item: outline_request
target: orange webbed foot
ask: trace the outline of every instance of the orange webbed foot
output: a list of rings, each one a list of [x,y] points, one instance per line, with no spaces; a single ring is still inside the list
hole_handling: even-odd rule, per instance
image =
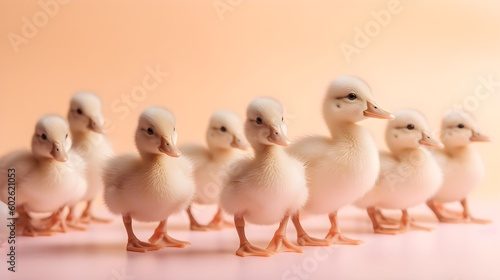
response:
[[[275,252],[292,252],[303,253],[303,250],[291,242],[283,235],[274,235],[273,239],[270,242],[266,249],[267,250]]]
[[[325,239],[333,243],[333,244],[350,245],[358,245],[364,242],[361,240],[356,240],[345,237],[345,236],[338,232],[330,232],[326,235]]]
[[[161,247],[153,244],[141,241],[138,239],[132,239],[128,241],[127,246],[127,251],[143,253],[150,251],[153,251],[161,249]]]
[[[275,254],[274,253],[274,252],[261,248],[254,246],[249,243],[245,243],[241,245],[240,245],[239,249],[236,251],[236,255],[241,257],[254,256],[269,257]]]

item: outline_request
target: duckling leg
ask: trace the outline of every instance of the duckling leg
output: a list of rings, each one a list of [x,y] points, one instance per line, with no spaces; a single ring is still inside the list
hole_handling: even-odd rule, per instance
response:
[[[60,232],[65,233],[68,231],[66,221],[64,217],[63,216],[63,212],[65,208],[65,206],[64,206],[45,219],[49,219],[48,223],[47,228],[54,232]]]
[[[310,237],[306,232],[302,226],[300,222],[300,214],[296,214],[292,216],[292,221],[296,229],[297,233],[297,243],[302,246],[328,246],[333,245],[333,243],[325,239],[317,239],[319,238]]]
[[[145,242],[139,240],[135,235],[132,228],[132,220],[130,216],[131,215],[122,215],[123,222],[127,232],[128,240],[126,250],[128,251],[144,253],[148,251],[159,250],[161,247]]]
[[[373,229],[375,233],[384,234],[388,234],[395,235],[401,233],[400,229],[394,228],[387,228],[380,224],[377,218],[377,209],[373,207],[370,207],[366,209],[369,216],[373,226]]]
[[[445,217],[441,211],[442,207],[441,208],[438,206],[436,204],[433,200],[430,200],[426,202],[429,208],[430,208],[441,223],[462,223],[463,221],[463,219],[455,218]]]
[[[326,239],[333,242],[334,244],[351,245],[358,245],[364,242],[360,240],[355,240],[345,237],[340,231],[338,224],[337,211],[334,212],[329,214],[330,224],[331,222],[331,227],[328,233],[325,238]]]
[[[168,235],[166,231],[167,224],[167,220],[166,219],[161,221],[155,230],[154,234],[149,238],[149,242],[156,244],[160,241],[162,247],[174,247],[183,248],[187,245],[188,245],[192,244],[190,242],[182,241],[173,238]]]
[[[402,228],[403,231],[410,230],[416,230],[429,231],[433,231],[433,228],[428,227],[424,227],[413,223],[413,220],[409,217],[407,209],[403,209],[402,212],[401,224]]]
[[[29,215],[24,208],[24,206],[20,206],[16,208],[18,213],[19,214],[18,219],[22,223],[24,227],[22,233],[25,236],[35,237],[36,236],[51,236],[55,234],[55,232],[51,231],[47,231],[40,229],[36,228],[32,223],[32,219]]]
[[[234,217],[235,226],[239,237],[240,243],[240,248],[236,251],[236,255],[241,257],[252,256],[262,256],[266,257],[273,256],[274,252],[261,248],[251,245],[246,237],[245,232],[245,223],[244,219],[242,215],[235,214]]]
[[[400,225],[400,220],[389,218],[384,215],[380,209],[376,209],[376,211],[375,213],[378,220],[381,221],[380,224],[385,225]]]
[[[231,222],[225,220],[223,216],[223,212],[221,207],[218,207],[218,211],[217,212],[211,221],[208,225],[209,228],[216,230],[220,230],[226,227],[230,228],[234,227],[234,224]]]
[[[66,218],[66,222],[67,226],[73,229],[81,231],[85,231],[86,229],[86,227],[79,225],[79,219],[75,218],[74,209],[75,211],[75,206],[71,206],[70,208],[69,206],[69,211]]]
[[[464,199],[460,201],[463,208],[463,217],[466,221],[466,222],[478,224],[488,224],[492,222],[489,220],[480,219],[472,217],[472,216],[469,211],[467,200],[468,199]]]
[[[302,253],[303,251],[302,249],[296,246],[286,238],[286,230],[288,222],[290,216],[286,215],[282,220],[280,223],[279,227],[276,231],[273,238],[270,242],[266,249],[275,252],[295,252]],[[282,246],[282,244],[285,248],[284,250],[280,250]]]
[[[211,229],[207,226],[199,224],[193,215],[191,210],[191,206],[190,205],[187,209],[187,213],[189,217],[190,223],[190,230],[195,231],[207,231]]]
[[[86,204],[86,206],[79,220],[79,222],[86,224],[88,224],[92,222],[103,223],[109,223],[113,220],[109,219],[101,218],[96,216],[91,213],[91,208],[93,204],[93,201],[91,200],[85,202]]]

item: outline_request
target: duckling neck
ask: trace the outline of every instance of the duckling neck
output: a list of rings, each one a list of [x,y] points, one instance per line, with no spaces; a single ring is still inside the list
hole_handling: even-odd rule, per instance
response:
[[[209,147],[209,153],[210,157],[216,161],[222,161],[226,160],[230,158],[234,155],[235,151],[231,148],[227,149],[228,148]]]
[[[472,152],[472,148],[467,145],[465,146],[461,146],[455,147],[445,146],[444,151],[444,153],[448,155],[450,157],[458,157],[467,155]]]
[[[281,146],[275,145],[256,145],[255,147],[254,145],[255,157],[257,160],[271,158],[275,158],[280,155],[285,153],[285,152]]]
[[[355,123],[345,122],[336,122],[334,123],[330,123],[328,126],[332,139],[335,140],[346,138],[351,138],[352,134],[357,134],[361,128],[362,127]]]
[[[424,152],[420,149],[422,148],[413,148],[395,149],[393,148],[389,150],[391,151],[391,152],[395,157],[396,158],[401,161],[409,160],[410,159],[419,157],[420,153]]]
[[[144,153],[140,153],[141,159],[142,157],[143,162],[148,163],[150,163],[156,165],[157,163],[168,162],[168,161],[173,158],[164,154],[160,154]]]
[[[98,144],[97,143],[102,140],[103,136],[104,135],[95,132],[93,131],[88,130],[84,131],[71,131],[72,141],[72,145],[73,147],[77,147],[85,143],[85,144],[90,142]]]

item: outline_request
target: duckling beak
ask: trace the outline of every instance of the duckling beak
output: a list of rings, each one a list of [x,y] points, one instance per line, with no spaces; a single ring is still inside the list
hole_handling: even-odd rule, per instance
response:
[[[387,119],[391,120],[395,117],[390,113],[384,110],[379,107],[372,101],[368,100],[367,103],[367,109],[363,112],[364,116],[369,117],[383,119]]]
[[[418,142],[422,145],[431,147],[435,148],[440,149],[444,148],[444,145],[438,141],[434,139],[426,132],[422,132],[422,139]]]
[[[168,156],[175,157],[179,157],[181,154],[180,150],[170,141],[165,137],[161,137],[161,144],[158,149],[159,149],[159,151],[168,155]]]
[[[54,141],[53,145],[51,153],[50,153],[55,160],[62,162],[64,162],[68,160],[68,156],[64,148],[64,146],[59,143],[55,142]]]
[[[283,146],[287,146],[291,143],[289,139],[287,138],[286,134],[282,131],[281,127],[277,127],[273,126],[271,128],[271,132],[267,139],[271,142],[275,144]]]
[[[98,123],[94,120],[97,118],[93,117],[89,117],[89,121],[88,128],[93,131],[100,134],[104,133],[104,130],[101,124]]]
[[[489,137],[485,135],[483,135],[478,132],[473,130],[472,133],[473,134],[470,138],[470,141],[479,142],[489,142],[491,141]]]
[[[241,140],[242,138],[235,135],[233,136],[233,140],[230,145],[231,145],[231,147],[243,150],[247,150],[248,148],[248,144],[244,141]]]

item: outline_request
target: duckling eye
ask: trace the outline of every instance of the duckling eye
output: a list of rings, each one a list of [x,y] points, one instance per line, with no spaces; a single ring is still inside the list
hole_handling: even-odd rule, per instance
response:
[[[78,107],[77,112],[80,116],[81,115],[83,114],[83,111],[79,108]]]
[[[462,124],[458,124],[458,126],[457,127],[461,129],[463,129],[465,126]]]
[[[67,139],[68,138],[68,134],[66,134],[65,138]]]
[[[47,138],[46,134],[42,134],[41,137],[43,140],[47,140]]]
[[[173,130],[176,131],[176,130],[175,126]]]
[[[408,124],[407,127],[408,130],[413,130],[415,128],[413,124]]]
[[[154,132],[152,128],[148,128],[147,131],[148,134],[150,135],[154,134]]]
[[[261,118],[259,116],[256,120],[257,125],[258,124],[262,124],[263,122]]]
[[[225,126],[223,126],[219,129],[223,132],[226,132],[227,130]]]
[[[282,121],[284,121],[284,118],[282,116]]]
[[[347,97],[349,100],[353,100],[357,99],[357,95],[354,93],[349,93],[347,96]]]

